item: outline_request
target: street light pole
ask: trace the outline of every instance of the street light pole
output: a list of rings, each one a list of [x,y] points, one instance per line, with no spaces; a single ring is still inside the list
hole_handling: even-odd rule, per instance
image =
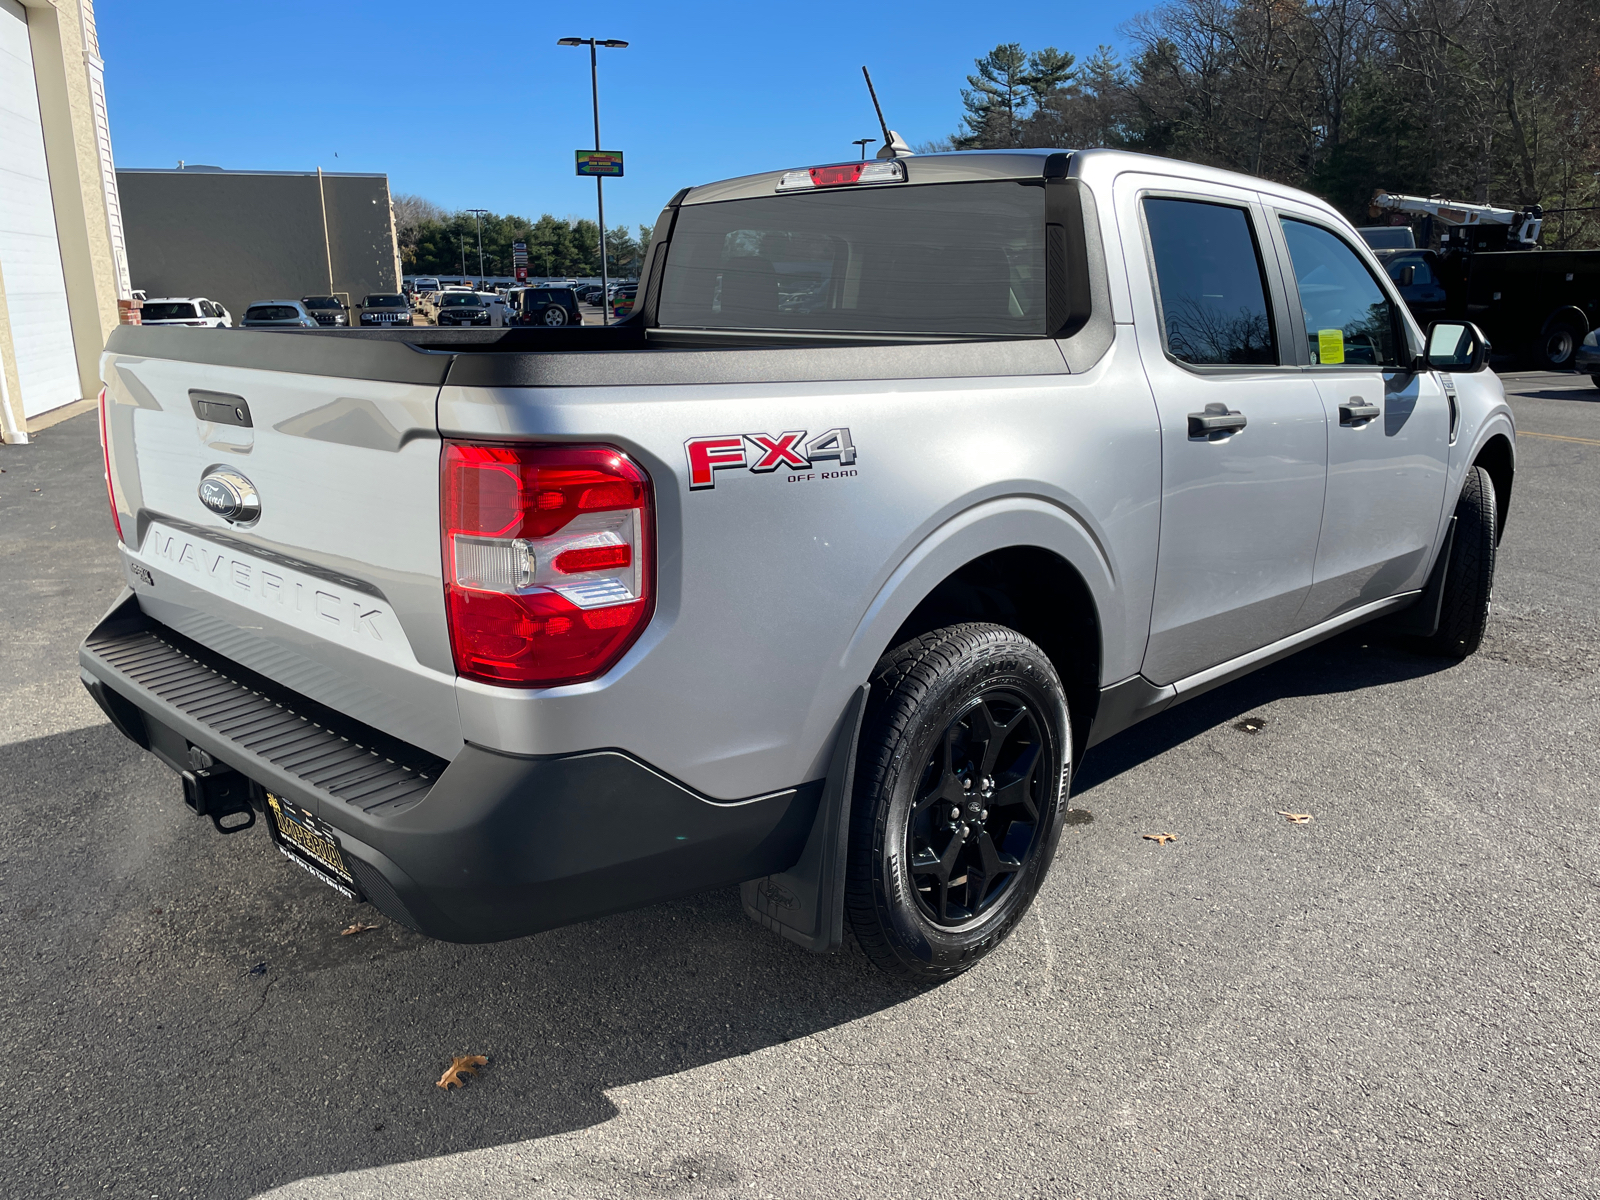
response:
[[[868,145],[879,140],[874,138],[855,139],[852,143],[861,148],[861,161],[865,161],[865,150]]]
[[[481,233],[481,215],[487,215],[488,210],[478,209],[468,210],[474,214],[477,228],[478,255],[480,263],[479,279],[480,287],[483,281],[484,267]]]
[[[597,71],[597,47],[602,46],[609,48],[627,48],[628,42],[614,39],[576,38],[558,38],[558,45],[569,46],[587,45],[591,52],[591,73],[595,151],[601,151]],[[597,174],[596,178],[599,227],[599,246],[602,292],[601,303],[603,324],[609,324],[610,311],[609,284],[603,198],[603,178]]]

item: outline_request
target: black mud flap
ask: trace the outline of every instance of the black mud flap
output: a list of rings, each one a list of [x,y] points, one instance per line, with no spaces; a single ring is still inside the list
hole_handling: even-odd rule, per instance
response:
[[[1427,584],[1415,602],[1402,610],[1375,623],[1373,628],[1395,636],[1431,637],[1439,630],[1445,584],[1458,520],[1453,514],[1449,519],[1445,537]]]
[[[857,746],[870,684],[862,684],[853,694],[840,719],[823,791],[808,840],[797,862],[790,870],[741,883],[741,898],[746,915],[763,926],[814,952],[834,952],[843,945],[844,897],[853,777]]]

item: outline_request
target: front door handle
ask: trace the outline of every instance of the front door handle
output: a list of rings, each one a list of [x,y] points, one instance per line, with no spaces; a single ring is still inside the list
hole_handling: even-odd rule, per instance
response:
[[[1340,421],[1341,426],[1352,426],[1379,417],[1382,411],[1378,405],[1366,403],[1361,397],[1351,397],[1348,403],[1339,405]]]
[[[1240,411],[1228,409],[1227,405],[1219,402],[1207,403],[1204,412],[1188,414],[1188,436],[1192,439],[1209,437],[1215,435],[1232,433],[1245,428],[1248,420]]]

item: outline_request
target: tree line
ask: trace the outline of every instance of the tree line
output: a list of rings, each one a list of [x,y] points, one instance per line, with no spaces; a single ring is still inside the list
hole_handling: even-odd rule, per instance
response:
[[[965,116],[958,132],[921,150],[1038,146],[1123,148],[1237,170],[1300,187],[1325,197],[1358,223],[1369,223],[1366,204],[1375,189],[1515,207],[1541,203],[1547,211],[1543,243],[1555,248],[1600,246],[1600,0],[1173,0],[1136,17],[1125,29],[1132,49],[1125,59],[1103,44],[1081,62],[1070,52],[1002,44],[979,59],[962,95]]]
[[[391,199],[403,274],[450,275],[479,273],[479,235],[481,230],[484,275],[513,276],[513,242],[526,242],[530,276],[599,276],[598,223],[584,219],[570,221],[545,214],[534,221],[515,215],[487,214],[480,217],[469,211],[450,213],[419,196],[398,193]],[[620,224],[607,232],[608,271],[612,278],[636,277],[649,246],[652,228],[641,224],[635,233]]]

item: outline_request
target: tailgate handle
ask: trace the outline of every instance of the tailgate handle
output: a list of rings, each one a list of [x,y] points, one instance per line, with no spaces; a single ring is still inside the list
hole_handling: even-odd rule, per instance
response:
[[[195,414],[200,420],[240,427],[253,428],[249,406],[243,397],[237,395],[190,388],[188,395]]]

